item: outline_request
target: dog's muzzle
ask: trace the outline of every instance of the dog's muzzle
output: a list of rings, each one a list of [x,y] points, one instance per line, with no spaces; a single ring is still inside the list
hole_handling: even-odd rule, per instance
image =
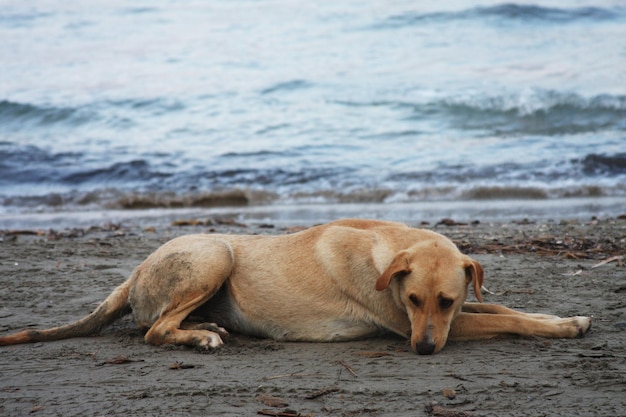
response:
[[[434,353],[436,348],[436,345],[433,340],[429,337],[424,337],[424,338],[416,343],[415,348],[415,352],[421,355],[429,355]]]

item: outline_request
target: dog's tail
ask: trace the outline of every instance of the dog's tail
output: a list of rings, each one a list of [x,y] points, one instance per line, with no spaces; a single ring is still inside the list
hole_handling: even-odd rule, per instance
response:
[[[132,277],[116,288],[92,313],[77,321],[66,325],[43,330],[26,330],[6,336],[0,336],[0,346],[28,343],[41,342],[87,336],[97,334],[105,327],[124,315],[130,313],[130,305],[128,300]]]

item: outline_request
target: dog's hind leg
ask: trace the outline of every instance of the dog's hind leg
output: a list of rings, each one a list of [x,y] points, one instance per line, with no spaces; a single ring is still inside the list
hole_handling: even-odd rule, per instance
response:
[[[187,316],[214,296],[231,274],[234,263],[233,251],[227,242],[207,235],[179,237],[160,248],[139,267],[137,282],[131,293],[131,305],[138,325],[150,328],[145,336],[146,342],[155,345],[170,344],[195,346],[207,349],[217,347],[223,344],[222,337],[227,333],[219,327],[194,326],[183,323]]]
[[[188,326],[182,325],[182,321],[188,316],[188,314],[204,303],[208,298],[204,295],[188,300],[182,300],[182,305],[175,302],[174,309],[164,311],[160,318],[156,321],[146,334],[145,337],[146,342],[154,345],[169,344],[194,346],[207,349],[219,347],[223,344],[221,328],[216,327],[210,330],[193,326]]]

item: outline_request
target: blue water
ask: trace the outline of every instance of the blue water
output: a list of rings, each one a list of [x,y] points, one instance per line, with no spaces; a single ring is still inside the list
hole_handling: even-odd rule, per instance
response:
[[[614,216],[626,212],[626,7],[622,1],[450,2],[378,1],[369,2],[227,1],[184,2],[169,0],[142,2],[88,0],[0,2],[0,214],[14,219],[34,213],[91,212],[137,208],[174,208],[233,206],[289,208],[323,206],[325,213],[352,203],[402,208],[400,217],[423,205],[452,207],[451,216],[478,204],[496,217],[524,201],[544,202],[553,216],[578,214]],[[572,214],[572,206],[586,208]]]

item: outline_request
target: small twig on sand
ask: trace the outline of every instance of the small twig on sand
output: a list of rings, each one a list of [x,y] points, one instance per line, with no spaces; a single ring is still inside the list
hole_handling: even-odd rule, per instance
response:
[[[624,256],[613,256],[596,264],[591,267],[591,269],[593,269],[612,262],[616,261],[619,267],[623,266]]]
[[[357,375],[355,371],[344,361],[343,360],[339,360],[338,363],[348,370],[348,372],[352,374],[355,377],[357,377]]]

